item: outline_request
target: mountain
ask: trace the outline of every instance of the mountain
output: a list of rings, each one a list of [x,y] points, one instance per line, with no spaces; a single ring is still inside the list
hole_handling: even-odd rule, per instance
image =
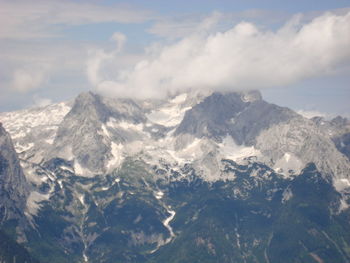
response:
[[[338,150],[342,153],[349,159],[350,159],[350,121],[347,119],[340,116],[338,116],[329,121],[326,120],[322,117],[314,117],[312,120],[320,127],[327,132],[331,138],[334,142]]]
[[[12,141],[9,134],[6,132],[1,123],[0,124],[0,192],[1,196],[0,201],[0,222],[14,219],[18,219],[21,215],[26,206],[26,201],[29,194],[29,186],[24,175],[18,158],[15,150],[13,146]]]
[[[1,123],[0,124],[0,220],[3,230],[0,230],[0,262],[38,262],[33,258],[32,258],[26,249],[11,238],[15,233],[17,241],[23,244],[23,229],[27,222],[24,211],[25,211],[30,191],[30,186],[27,182],[20,165],[20,162],[14,148],[9,134],[6,132]]]
[[[20,160],[11,148],[18,172],[15,176],[12,168],[6,170],[3,178],[18,178],[9,185],[16,185],[16,192],[7,184],[2,193],[15,195],[5,206],[25,211],[17,215],[21,222],[14,225],[16,230],[6,235],[41,262],[279,262],[350,262],[350,200],[350,163],[347,149],[348,143],[349,121],[341,117],[329,121],[319,118],[309,120],[289,109],[265,102],[258,91],[225,93],[193,92],[181,94],[162,100],[136,100],[106,97],[90,92],[80,94],[75,100],[16,112],[0,113],[0,119],[11,135]],[[0,227],[5,231],[11,220],[5,217]],[[6,142],[10,141],[9,135],[3,131]]]
[[[56,137],[53,144],[56,146],[50,156],[61,156],[67,159],[71,156],[75,156],[75,167],[85,167],[91,172],[105,172],[108,160],[111,155],[111,142],[116,143],[120,143],[131,140],[135,137],[137,138],[137,134],[135,134],[121,130],[116,131],[110,128],[113,124],[113,120],[118,120],[124,122],[130,121],[131,124],[136,126],[146,120],[141,108],[137,104],[130,100],[118,100],[117,103],[89,92],[81,94],[77,97],[72,108],[64,118],[59,128],[58,128]]]

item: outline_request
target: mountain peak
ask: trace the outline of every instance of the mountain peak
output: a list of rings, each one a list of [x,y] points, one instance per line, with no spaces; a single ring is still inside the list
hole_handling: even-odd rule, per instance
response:
[[[68,115],[72,115],[79,116],[85,118],[99,119],[103,121],[103,122],[107,121],[108,118],[110,114],[110,110],[102,103],[102,100],[100,96],[90,91],[89,92],[85,92],[78,95],[74,101],[73,107],[72,108]]]
[[[198,138],[205,137],[216,138],[220,141],[220,137],[228,135],[232,136],[239,145],[244,144],[251,145],[256,137],[262,130],[267,128],[274,124],[285,121],[295,116],[291,110],[265,102],[262,98],[260,92],[256,91],[250,91],[246,92],[237,92],[223,93],[215,92],[186,112],[183,120],[178,127],[175,133],[177,135],[186,133],[191,134]]]

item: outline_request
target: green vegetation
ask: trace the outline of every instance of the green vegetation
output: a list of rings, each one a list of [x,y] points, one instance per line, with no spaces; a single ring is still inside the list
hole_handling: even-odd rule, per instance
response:
[[[19,263],[39,263],[39,261],[32,257],[27,250],[21,245],[16,242],[4,232],[5,231],[0,230],[0,262],[10,263],[14,262]]]
[[[230,181],[206,182],[196,175],[189,165],[180,172],[187,175],[182,178],[179,171],[173,171],[168,166],[150,168],[140,161],[127,160],[121,168],[111,174],[89,178],[74,176],[66,178],[63,189],[57,188],[49,203],[45,202],[35,219],[35,228],[27,230],[26,234],[28,241],[25,245],[33,255],[42,262],[83,262],[84,245],[89,262],[122,263],[130,262],[169,263],[206,262],[241,263],[343,263],[350,262],[350,210],[338,211],[341,195],[310,165],[301,175],[288,179],[284,179],[262,164],[240,166],[229,160],[224,160],[226,173],[236,172],[236,180]],[[164,225],[164,220],[169,217],[168,209],[176,211],[176,215],[169,223],[176,237],[170,239],[169,229]],[[9,259],[26,248],[14,243],[9,253],[1,253]],[[9,227],[8,235],[15,236],[15,227]],[[155,194],[161,190],[165,195],[157,199]],[[165,175],[170,173],[177,180],[171,180]]]

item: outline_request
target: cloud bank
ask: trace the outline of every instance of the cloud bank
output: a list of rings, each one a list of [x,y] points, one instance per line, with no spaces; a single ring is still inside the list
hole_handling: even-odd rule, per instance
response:
[[[326,13],[307,23],[302,23],[300,16],[296,16],[276,31],[266,30],[248,22],[241,22],[230,29],[223,32],[212,33],[196,32],[170,45],[156,45],[146,49],[145,58],[128,68],[108,77],[102,71],[103,66],[103,59],[95,63],[95,68],[90,65],[101,53],[91,57],[88,64],[91,83],[101,92],[106,94],[123,97],[150,98],[158,98],[166,95],[191,89],[207,89],[223,91],[234,90],[257,89],[288,85],[304,79],[336,72],[338,67],[350,62],[350,11],[345,14],[339,15],[332,13]],[[118,60],[120,56],[115,52],[107,58]]]

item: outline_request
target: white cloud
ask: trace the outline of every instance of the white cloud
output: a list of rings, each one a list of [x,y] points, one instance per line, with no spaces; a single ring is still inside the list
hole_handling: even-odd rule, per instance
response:
[[[274,31],[264,30],[251,23],[242,22],[227,31],[207,34],[201,32],[192,34],[171,45],[165,45],[159,48],[150,48],[146,55],[148,58],[135,64],[132,69],[120,72],[113,77],[99,79],[98,83],[93,82],[99,91],[120,96],[135,97],[157,97],[164,96],[168,93],[190,89],[197,89],[206,88],[216,90],[235,90],[264,88],[287,85],[304,79],[334,72],[341,63],[348,63],[350,59],[350,11],[342,15],[337,15],[333,13],[326,13],[305,24],[301,24],[298,17],[291,20],[278,30]]]
[[[59,34],[55,30],[57,25],[75,25],[92,24],[108,22],[125,23],[140,23],[150,19],[153,17],[150,11],[145,10],[141,10],[124,5],[102,5],[92,1],[50,0],[52,1],[42,0],[29,1],[23,0],[0,0],[0,7],[1,11],[0,22],[0,38],[26,38],[51,37]]]
[[[49,105],[52,104],[52,100],[48,98],[46,98],[40,97],[36,95],[36,96],[33,97],[34,102],[34,106],[37,107],[44,107]]]
[[[236,12],[223,12],[213,11],[210,15],[196,14],[176,15],[178,16],[160,18],[155,21],[147,31],[157,36],[167,38],[172,40],[185,37],[198,32],[211,32],[227,30],[241,21],[253,21],[258,24],[264,26],[284,23],[290,16],[290,14],[274,10],[272,11],[257,9],[248,9],[248,10]]]
[[[326,118],[328,119],[332,117],[333,116],[327,113],[322,112],[315,110],[297,110],[297,113],[301,115],[306,118],[310,119],[314,117],[321,117]]]
[[[93,85],[97,85],[101,80],[100,79],[100,69],[102,62],[110,57],[105,51],[104,51],[100,49],[96,50],[90,50],[89,53],[89,57],[87,63],[87,75],[89,80]]]
[[[111,38],[111,40],[115,41],[117,45],[116,52],[120,52],[124,46],[127,39],[125,35],[123,33],[119,32],[115,32],[115,34],[114,32]]]
[[[74,95],[86,89],[89,84],[85,75],[87,54],[85,46],[78,42],[69,42],[68,40],[56,41],[12,41],[0,40],[0,66],[1,70],[0,75],[0,97],[8,97],[0,106],[9,108],[22,107],[32,101],[32,96],[34,89],[37,93],[54,98],[67,98]]]
[[[113,51],[109,52],[107,52],[102,49],[94,49],[89,51],[89,56],[87,62],[87,75],[90,82],[94,85],[98,85],[102,80],[103,76],[101,76],[101,68],[103,64],[110,60],[116,59],[118,54],[119,54],[123,47],[127,39],[125,35],[119,32],[114,32],[111,38],[112,41],[116,42],[116,47]]]
[[[222,13],[218,12],[213,12],[212,14],[206,17],[200,16],[185,16],[170,18],[165,18],[159,20],[150,27],[147,31],[152,34],[162,37],[165,37],[171,39],[176,39],[188,36],[188,35],[199,32],[207,32],[213,30],[227,16]]]
[[[13,78],[12,85],[13,89],[23,93],[39,88],[45,78],[44,73],[43,71],[36,70],[38,71],[33,70],[17,69],[13,74]]]

